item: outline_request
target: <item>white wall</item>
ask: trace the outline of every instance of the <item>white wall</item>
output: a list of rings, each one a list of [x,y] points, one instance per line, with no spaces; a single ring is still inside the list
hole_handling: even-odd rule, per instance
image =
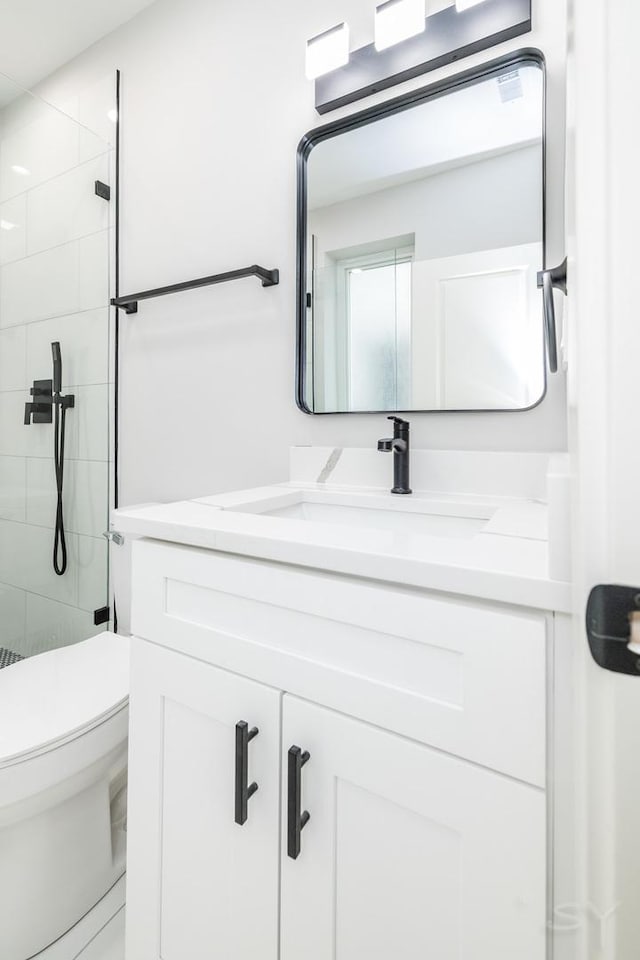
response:
[[[367,243],[411,234],[415,236],[415,260],[419,261],[537,242],[542,234],[540,198],[541,164],[539,147],[526,147],[364,196],[316,209],[309,215],[309,231],[317,236],[317,261],[319,268],[325,267],[325,253]]]
[[[321,2],[238,0],[158,0],[148,10],[85,53],[39,88],[42,95],[58,103],[109,69],[121,68],[123,97],[122,293],[257,262],[282,270],[280,287],[264,290],[252,280],[144,304],[137,316],[122,320],[122,365],[121,502],[176,499],[285,478],[287,470],[287,447],[293,443],[369,446],[379,437],[383,418],[361,416],[312,418],[297,411],[294,402],[295,287],[295,152],[301,134],[321,122],[313,107],[313,84],[304,79],[305,39],[345,17],[351,23],[353,47],[372,42],[374,0],[325,0]],[[561,449],[566,445],[563,381],[557,377],[543,406],[527,414],[414,415],[415,446],[438,448]],[[564,104],[564,2],[535,0],[536,32],[464,62],[464,67],[520,47],[540,46],[549,62],[551,260],[562,258],[562,131]],[[386,98],[461,69],[459,64],[388,92]]]

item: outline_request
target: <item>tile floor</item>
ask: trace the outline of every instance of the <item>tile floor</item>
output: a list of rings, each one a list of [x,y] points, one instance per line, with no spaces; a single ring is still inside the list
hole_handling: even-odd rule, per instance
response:
[[[0,669],[10,666],[24,658],[13,651],[3,647],[0,647]]]

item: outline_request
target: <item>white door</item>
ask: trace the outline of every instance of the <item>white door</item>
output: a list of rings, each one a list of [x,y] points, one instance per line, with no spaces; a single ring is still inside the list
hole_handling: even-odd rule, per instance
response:
[[[542,268],[542,244],[534,243],[417,262],[413,264],[412,317],[413,396],[411,405],[416,409],[522,409],[538,402],[544,393],[544,373],[540,294],[537,288],[537,271]]]
[[[542,791],[342,715],[285,694],[283,705],[283,812],[281,960],[499,960],[542,960],[545,956],[545,797]],[[290,777],[288,753],[292,747],[310,755],[299,774],[300,796],[296,795],[296,779]],[[305,811],[310,816],[300,833],[300,853],[294,860],[297,828]]]
[[[127,939],[127,960],[276,960],[278,927],[280,692],[143,641],[134,641],[132,664]],[[254,781],[259,788],[246,800],[246,822],[237,824],[236,802]],[[240,722],[259,729],[257,735],[241,744],[236,758],[236,726]],[[243,781],[236,792],[236,772]]]
[[[640,32],[640,4],[631,0],[579,0],[570,5],[570,70],[568,187],[569,191],[568,368],[570,443],[574,489],[575,669],[573,679],[578,692],[576,771],[577,793],[574,815],[581,827],[575,864],[580,884],[575,900],[559,919],[558,944],[567,939],[567,913],[576,932],[575,957],[584,960],[636,960],[640,954],[640,835],[638,805],[640,794],[640,676],[609,673],[596,666],[589,653],[584,623],[588,593],[596,583],[640,586],[640,454],[637,435],[640,416],[640,308],[638,299],[640,196],[638,157],[640,150],[640,117],[637,84],[637,39]]]

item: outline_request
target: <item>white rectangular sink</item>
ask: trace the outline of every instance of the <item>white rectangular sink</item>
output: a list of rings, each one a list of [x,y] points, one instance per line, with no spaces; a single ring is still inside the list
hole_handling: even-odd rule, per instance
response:
[[[277,495],[224,507],[227,511],[255,514],[276,518],[411,535],[469,539],[480,533],[494,514],[496,508],[484,505],[433,500],[417,496],[397,497],[390,495],[328,492],[296,490]]]

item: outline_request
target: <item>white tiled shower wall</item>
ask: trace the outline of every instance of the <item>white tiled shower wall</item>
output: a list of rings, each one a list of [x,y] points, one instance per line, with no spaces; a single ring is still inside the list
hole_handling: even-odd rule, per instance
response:
[[[107,543],[102,535],[107,527],[109,500],[109,413],[110,371],[109,260],[112,212],[109,203],[94,194],[94,180],[111,181],[112,152],[106,142],[90,131],[94,128],[108,134],[115,106],[115,79],[112,75],[75,99],[66,109],[85,125],[23,94],[0,111],[0,644],[26,656],[83,639],[104,628],[94,626],[93,611],[107,604]],[[52,565],[55,490],[52,425],[24,425],[24,409],[33,380],[52,377],[51,341],[61,342],[63,365],[63,392],[75,394],[75,408],[67,413],[64,500],[69,566],[64,577],[56,577]]]

